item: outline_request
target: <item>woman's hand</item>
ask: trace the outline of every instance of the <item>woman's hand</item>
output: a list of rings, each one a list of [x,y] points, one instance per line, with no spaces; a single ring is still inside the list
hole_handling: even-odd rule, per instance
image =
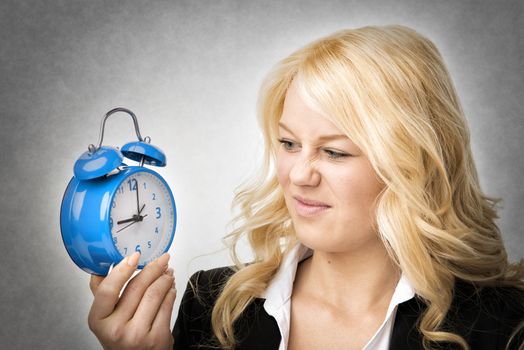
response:
[[[150,263],[140,272],[130,280],[120,297],[120,292],[135,270],[139,259],[139,253],[135,251],[133,255],[125,258],[105,277],[92,275],[90,285],[94,298],[88,317],[89,328],[97,337],[105,349],[172,349],[173,343],[170,326],[171,315],[176,295],[173,273],[173,269],[168,269],[169,256],[167,253]]]

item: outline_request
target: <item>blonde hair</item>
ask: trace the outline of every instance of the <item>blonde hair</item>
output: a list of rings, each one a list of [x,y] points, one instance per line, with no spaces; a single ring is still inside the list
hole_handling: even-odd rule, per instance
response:
[[[275,153],[277,149],[278,122],[282,112],[286,92],[292,80],[296,80],[303,98],[331,121],[364,151],[377,174],[386,185],[377,202],[376,219],[378,232],[390,255],[412,284],[416,293],[428,305],[418,325],[423,336],[424,348],[429,350],[435,342],[453,342],[468,350],[468,346],[462,336],[440,329],[451,304],[455,279],[469,281],[478,286],[493,285],[511,285],[523,288],[523,264],[510,264],[495,220],[497,200],[485,196],[481,190],[470,147],[469,131],[452,81],[439,52],[433,43],[410,28],[394,25],[382,27],[372,26],[338,32],[305,46],[278,63],[263,82],[259,97],[259,118],[265,141],[265,154],[262,169],[254,180],[237,193],[234,202],[241,212],[234,220],[236,227],[228,236],[237,270],[224,286],[212,312],[212,327],[221,347],[228,349],[235,347],[234,323],[253,299],[261,295],[277,271],[286,251],[296,243],[290,218],[274,170]],[[246,236],[254,254],[254,262],[244,266],[236,256],[236,244]]]

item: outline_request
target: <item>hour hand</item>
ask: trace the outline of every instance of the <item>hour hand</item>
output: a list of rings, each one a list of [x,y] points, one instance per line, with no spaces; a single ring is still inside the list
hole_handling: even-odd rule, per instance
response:
[[[117,223],[118,225],[134,221],[137,221],[137,216],[133,216],[132,218],[127,219],[118,221]]]
[[[123,220],[120,222],[127,222],[132,221],[132,222],[122,228],[121,228],[116,232],[118,233],[123,230],[132,225],[143,220],[148,214],[142,216],[140,215],[135,216],[135,214],[132,219]]]

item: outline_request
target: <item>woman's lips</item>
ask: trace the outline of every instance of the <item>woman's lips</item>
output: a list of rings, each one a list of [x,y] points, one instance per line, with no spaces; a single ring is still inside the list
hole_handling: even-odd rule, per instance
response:
[[[299,216],[309,217],[317,215],[332,207],[322,202],[308,199],[298,196],[293,196],[296,211]]]

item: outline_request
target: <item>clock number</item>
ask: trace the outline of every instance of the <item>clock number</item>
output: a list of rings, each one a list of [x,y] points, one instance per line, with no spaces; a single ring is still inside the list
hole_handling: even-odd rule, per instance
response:
[[[141,249],[140,245],[138,245],[135,247],[135,251],[136,251],[141,253]]]
[[[152,193],[152,200],[156,200],[156,194],[154,193]]]
[[[112,208],[115,208],[116,206],[116,201],[113,201],[112,204]]]
[[[127,182],[129,186],[130,191],[135,191],[137,190],[137,186],[138,182],[137,179],[131,179],[127,181]]]
[[[122,186],[120,186],[117,191],[118,194],[123,194],[124,192],[124,187]]]
[[[157,233],[158,235],[159,231],[158,227],[157,226],[155,229],[155,233]]]
[[[146,183],[145,182],[143,183],[144,189],[147,189]]]
[[[116,245],[118,242],[117,237],[113,237],[113,243]]]
[[[161,209],[160,207],[156,207],[156,217],[158,220],[161,216]]]
[[[124,247],[124,255],[128,254],[127,253],[127,247]]]
[[[113,220],[114,219],[110,218],[110,227],[111,231],[113,227]]]
[[[151,248],[151,241],[148,241],[148,248]]]

